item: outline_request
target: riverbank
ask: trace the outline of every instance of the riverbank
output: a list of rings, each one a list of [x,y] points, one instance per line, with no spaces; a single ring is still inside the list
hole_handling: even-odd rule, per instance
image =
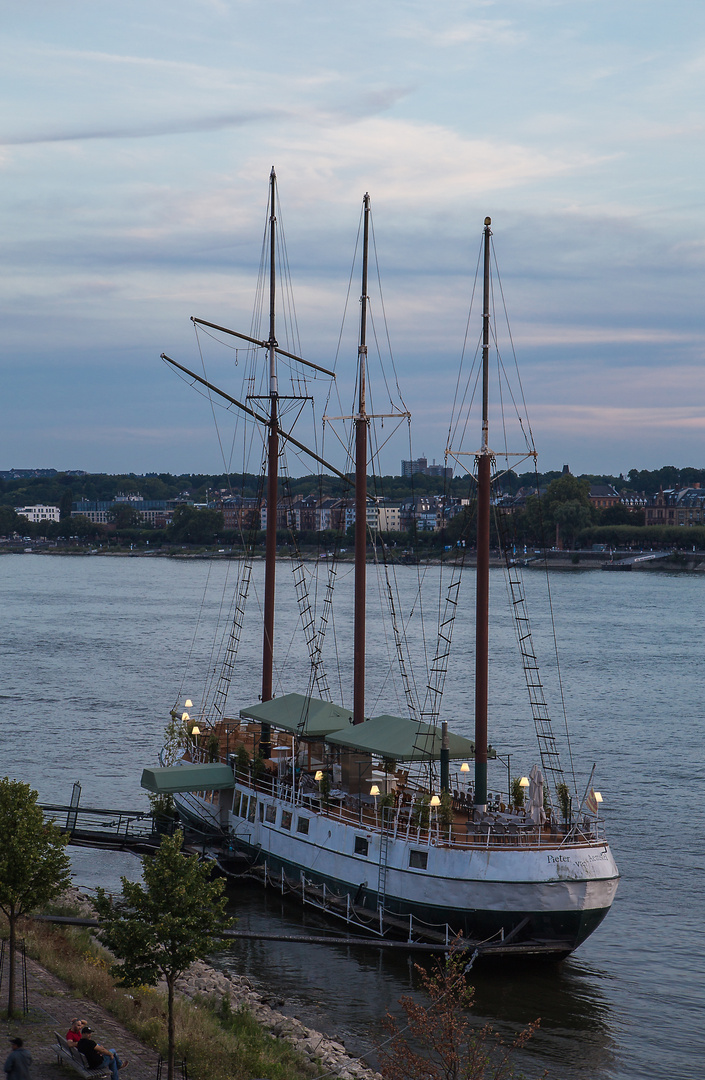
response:
[[[292,1080],[322,1074],[341,1080],[381,1080],[380,1076],[347,1051],[343,1043],[277,1011],[244,975],[219,971],[204,961],[196,961],[177,982],[177,1058],[188,1057],[190,1075],[197,1080],[213,1080],[227,1076],[229,1080],[257,1075],[270,1075],[277,1080]],[[164,1021],[166,984],[126,991],[116,987],[108,971],[108,956],[89,931],[56,927],[42,922],[28,922],[26,933],[28,956],[29,1015],[12,1029],[25,1040],[40,1067],[35,1080],[48,1080],[55,1073],[44,1071],[55,1057],[53,1031],[64,1033],[75,1016],[87,1019],[104,1045],[115,1046],[141,1065],[129,1074],[136,1080],[152,1080],[155,1074],[158,1051],[164,1052]],[[89,897],[73,888],[62,899],[62,910],[89,917],[95,917]]]
[[[576,550],[559,551],[553,550],[543,553],[516,554],[511,560],[527,570],[626,570],[642,572],[705,572],[705,551],[682,551],[662,552],[625,549],[610,551]],[[233,552],[220,549],[200,549],[192,550],[168,548],[151,550],[122,548],[93,548],[74,546],[60,547],[54,544],[37,544],[30,546],[1,544],[0,554],[16,555],[20,554],[121,559],[163,559],[181,561],[197,561],[210,560],[219,562],[242,561],[245,556],[240,552]],[[423,566],[456,565],[460,562],[453,553],[446,553],[442,556],[399,556],[392,552],[387,554],[389,563],[396,566]],[[328,561],[315,552],[301,551],[295,556],[300,562],[324,564]],[[506,563],[505,557],[496,552],[490,556],[490,567],[503,568]],[[341,564],[354,564],[353,551],[347,551],[335,561]],[[461,562],[466,568],[473,569],[476,564],[474,553],[468,553]],[[291,552],[279,552],[276,560],[289,563],[293,557]],[[264,554],[255,554],[250,561],[263,564]],[[367,561],[371,564],[377,560],[369,552]]]

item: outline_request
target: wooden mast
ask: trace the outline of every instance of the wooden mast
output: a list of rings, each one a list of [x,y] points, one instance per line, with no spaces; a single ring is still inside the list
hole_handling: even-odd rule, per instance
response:
[[[261,701],[266,702],[273,697],[273,680],[274,614],[275,594],[279,440],[277,411],[278,401],[278,389],[276,365],[275,307],[276,285],[275,239],[276,235],[276,174],[273,166],[270,175],[270,274],[269,303],[269,336],[266,344],[269,350],[269,424],[267,458],[268,467],[266,544],[265,553],[264,625]],[[268,724],[261,725],[260,754],[265,759],[271,757],[271,730]]]
[[[358,374],[359,394],[358,411],[355,417],[355,557],[354,652],[353,724],[357,725],[365,721],[365,628],[366,606],[367,476],[367,447],[368,417],[366,411],[366,371],[367,351],[366,342],[368,257],[370,198],[367,192],[363,200],[363,247],[360,332],[358,352]]]
[[[490,258],[491,219],[486,216],[484,226],[484,251],[482,349],[482,442],[477,457],[478,498],[477,523],[476,639],[475,707],[475,805],[484,812],[487,802],[487,724],[488,702],[488,632],[489,608],[490,506],[491,467],[493,456],[489,446],[489,423],[488,414],[489,384]]]

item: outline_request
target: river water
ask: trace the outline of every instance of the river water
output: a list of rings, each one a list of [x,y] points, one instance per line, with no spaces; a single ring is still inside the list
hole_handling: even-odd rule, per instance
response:
[[[529,1077],[543,1072],[561,1080],[634,1080],[644,1077],[694,1080],[705,1077],[705,853],[705,780],[702,666],[705,653],[705,577],[656,571],[610,574],[578,569],[550,574],[550,590],[576,777],[581,795],[594,761],[610,840],[622,877],[613,910],[595,934],[561,965],[474,970],[477,1021],[490,1021],[506,1036],[540,1016],[541,1027],[520,1060]],[[0,692],[3,773],[30,782],[43,801],[67,803],[74,780],[81,780],[83,805],[117,808],[148,806],[139,784],[142,766],[155,763],[168,713],[178,695],[198,701],[216,666],[214,626],[226,618],[238,564],[190,559],[25,555],[0,556],[3,676]],[[413,964],[406,956],[359,949],[239,941],[217,962],[248,974],[261,989],[311,1025],[344,1037],[349,1047],[370,1052],[379,1031],[379,1017],[405,993],[418,993]],[[528,772],[536,756],[500,570],[492,572],[490,738],[500,752],[512,754],[512,775]],[[473,589],[468,581],[456,628],[443,712],[455,730],[471,735]],[[389,675],[387,661],[395,646],[379,613],[381,591],[370,583],[369,714],[404,711],[403,685]],[[417,668],[424,655],[418,615],[438,605],[438,569],[404,567],[392,583],[399,622],[407,623]],[[242,928],[318,926],[315,914],[246,885],[230,893]],[[545,577],[534,569],[525,575],[534,632],[559,735],[563,724]],[[257,701],[262,567],[256,565],[230,709]],[[293,600],[282,598],[277,618],[279,688],[306,691],[306,661],[296,641],[297,612]],[[77,884],[118,888],[120,874],[138,878],[139,862],[130,855],[81,850],[72,857]],[[327,653],[338,656],[343,688],[350,686],[351,577],[345,567],[338,576],[334,629],[326,640]],[[489,785],[506,783],[506,767],[497,763]],[[571,759],[563,740],[563,765]]]

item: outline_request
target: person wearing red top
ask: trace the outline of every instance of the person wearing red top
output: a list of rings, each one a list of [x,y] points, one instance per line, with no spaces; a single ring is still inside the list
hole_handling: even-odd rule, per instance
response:
[[[81,1033],[82,1029],[85,1025],[85,1021],[76,1018],[71,1021],[71,1025],[66,1034],[66,1040],[71,1043],[78,1043],[81,1038]]]

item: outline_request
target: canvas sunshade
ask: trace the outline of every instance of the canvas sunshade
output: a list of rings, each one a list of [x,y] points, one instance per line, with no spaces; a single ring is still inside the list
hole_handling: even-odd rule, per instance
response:
[[[169,794],[184,792],[231,789],[235,786],[233,772],[226,763],[209,763],[207,764],[190,764],[144,769],[141,780],[141,787],[156,794]]]
[[[332,732],[351,725],[352,715],[350,711],[342,707],[323,700],[294,693],[290,693],[240,710],[240,717],[266,723],[276,728],[307,738],[320,739]]]
[[[382,715],[368,720],[362,724],[329,734],[325,742],[399,761],[440,760],[441,747],[441,728],[409,719],[387,715]],[[450,759],[468,759],[474,757],[474,742],[458,735],[449,732]],[[489,756],[493,756],[495,751],[489,751]]]

